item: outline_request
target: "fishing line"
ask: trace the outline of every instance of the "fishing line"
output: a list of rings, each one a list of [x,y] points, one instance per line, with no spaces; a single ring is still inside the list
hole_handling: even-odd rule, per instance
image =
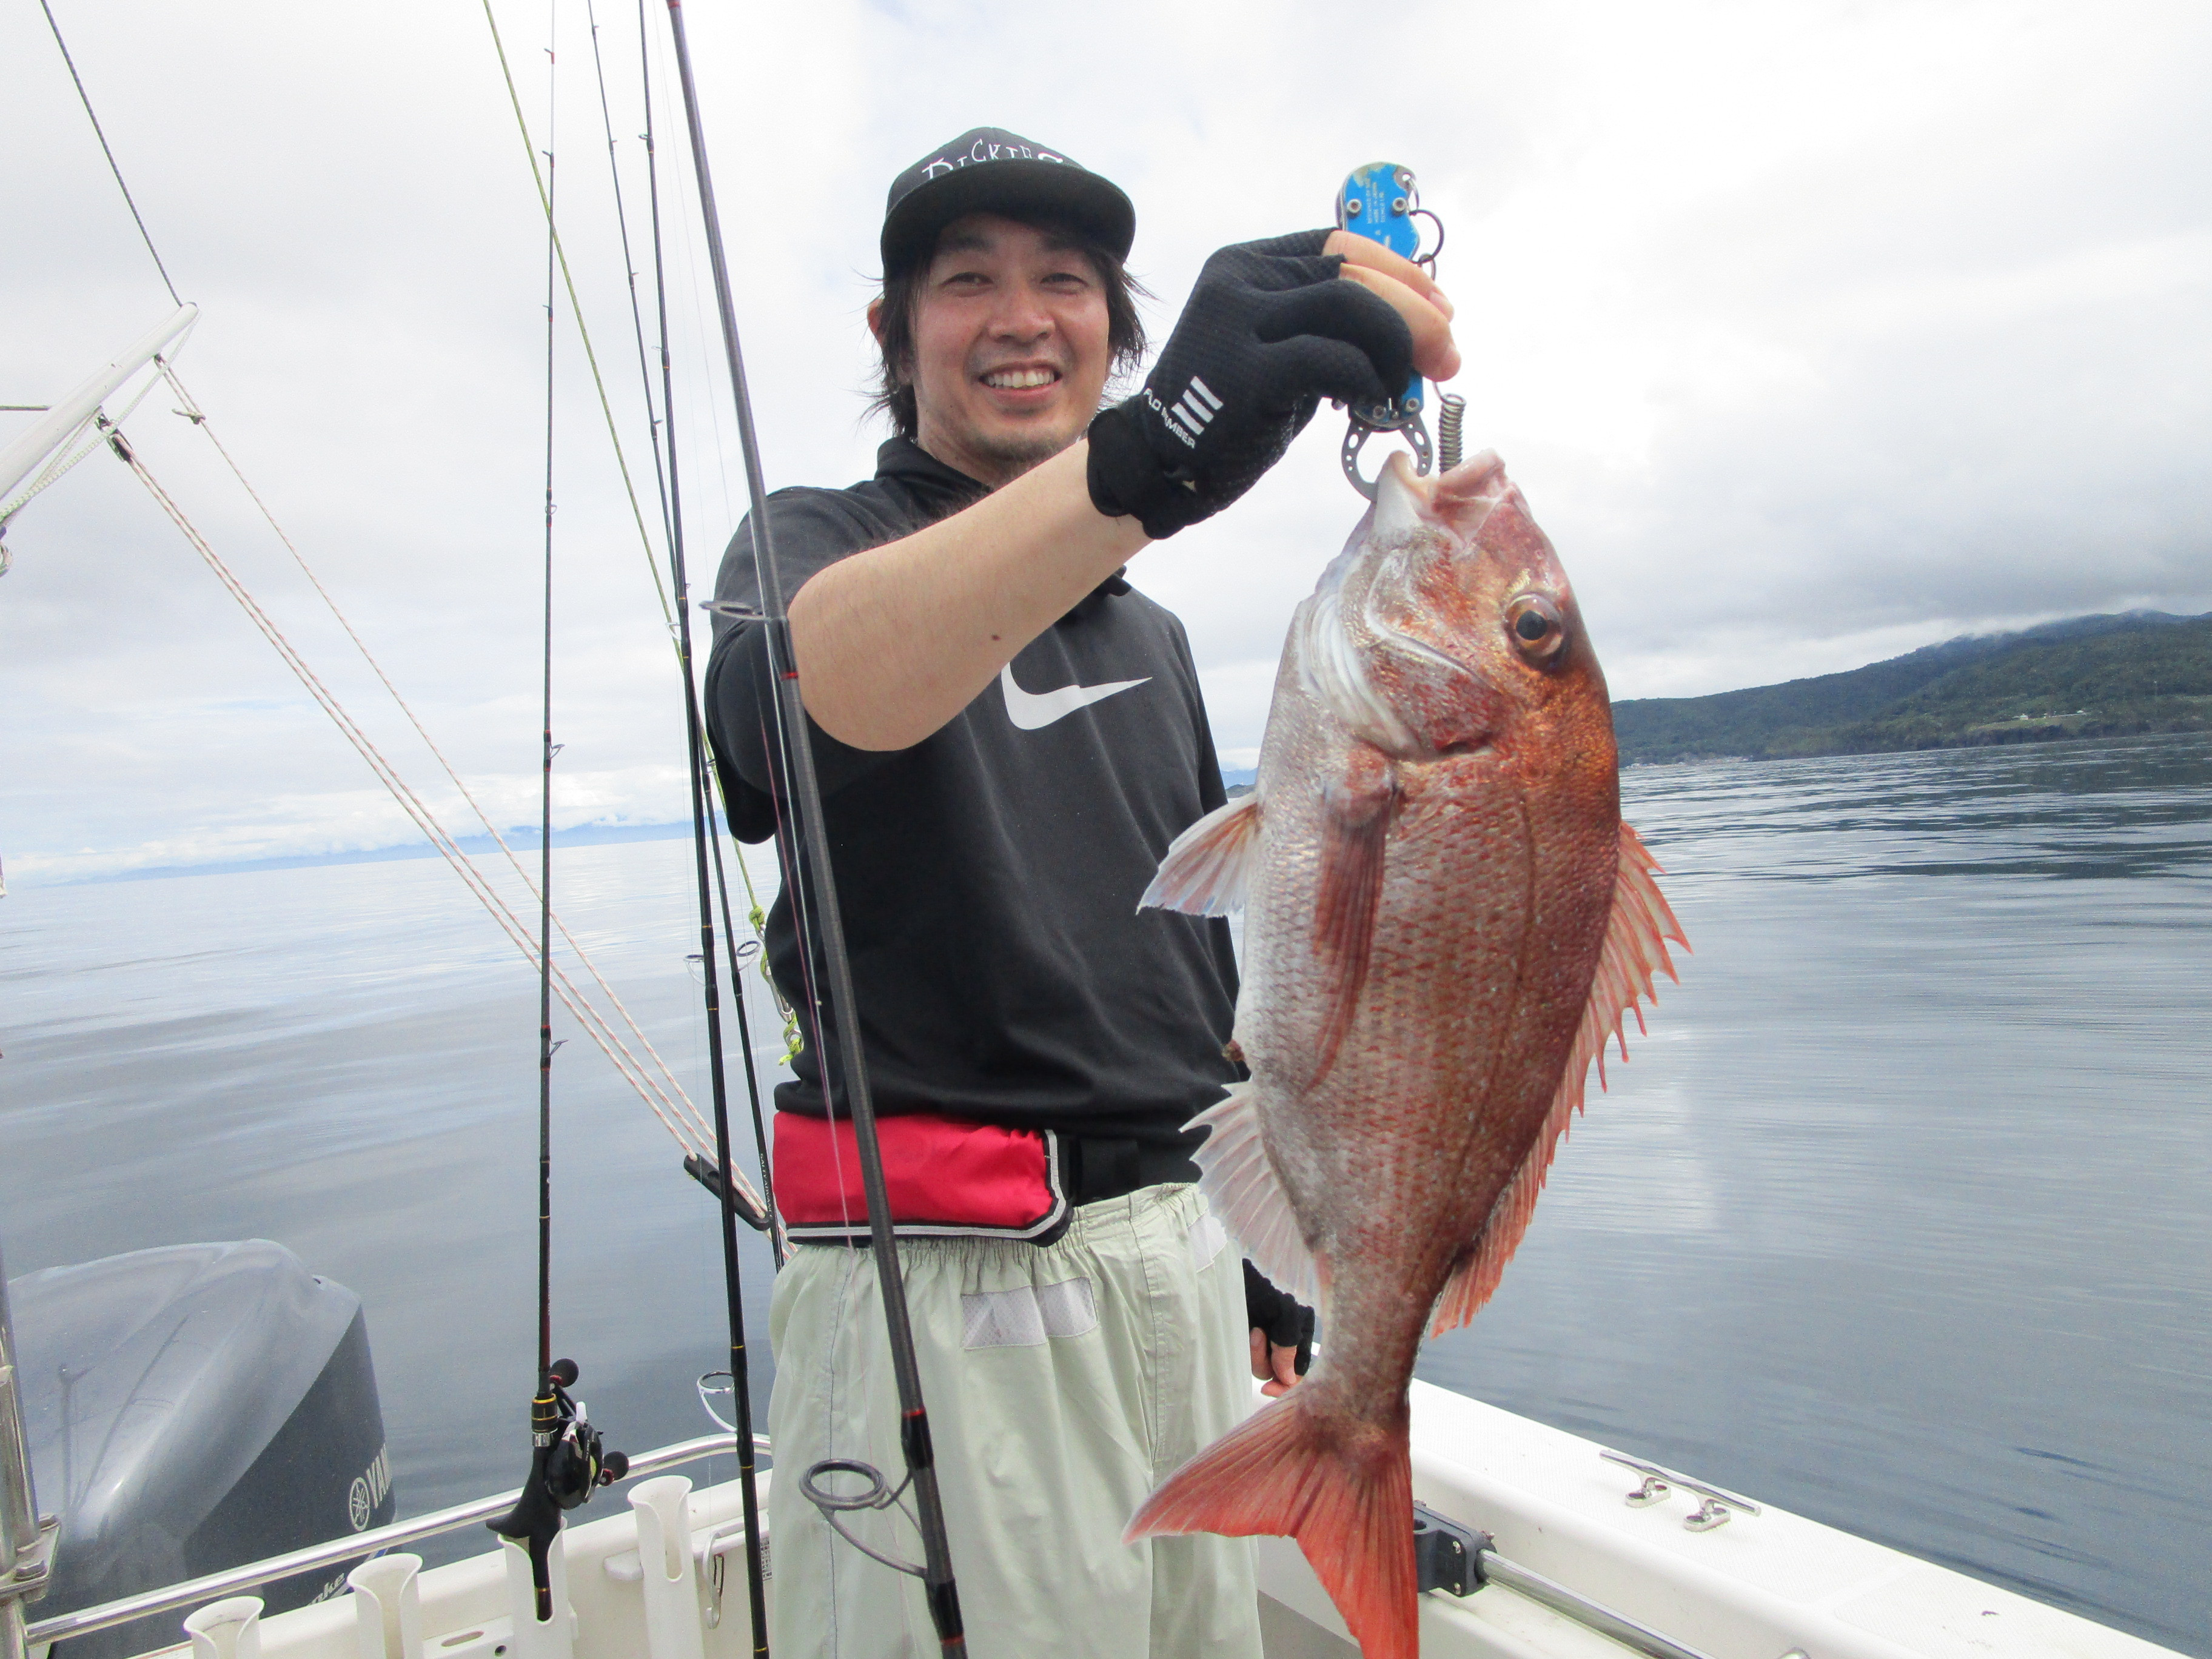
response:
[[[47,0],[39,1],[117,183],[173,301],[180,308],[184,305],[161,258],[125,181]]]
[[[750,501],[749,517],[763,629],[782,742],[795,788],[791,798],[809,856],[793,870],[793,888],[814,891],[814,929],[800,938],[821,944],[839,1041],[837,1060],[858,1143],[878,1290],[883,1302],[900,1411],[900,1439],[917,1506],[925,1559],[921,1572],[933,1623],[946,1659],[966,1659],[964,1637],[928,1425],[897,1252],[814,760],[792,653],[762,466],[680,0],[666,0]],[[800,1485],[811,1498],[814,1470],[808,1470]],[[817,1048],[826,1079],[829,1055]]]
[[[535,971],[540,956],[522,921],[295,646],[131,448],[116,422],[97,416],[94,423],[103,440],[129,465],[313,700],[330,719],[404,812],[454,871]],[[687,1152],[706,1145],[707,1127],[656,1050],[643,1043],[667,1084],[657,1083],[603,1013],[556,963],[553,969],[556,990],[562,1002],[666,1130]],[[641,1042],[643,1034],[595,967],[592,974]],[[592,965],[556,914],[555,924],[580,962]],[[526,872],[520,874],[525,884],[537,896]],[[168,381],[190,403],[179,382]]]
[[[212,419],[165,357],[155,358],[161,374],[185,406],[179,410],[208,440],[468,807],[473,811],[532,898],[538,897],[538,886],[509,842],[417,714],[218,434]],[[574,958],[583,966],[664,1079],[657,1084],[595,1006],[578,1001],[581,994],[556,966],[556,993],[686,1153],[703,1150],[711,1129],[637,1021],[556,910],[553,925]],[[370,763],[387,787],[404,792],[419,827],[429,810],[380,752]],[[456,843],[453,856],[468,867],[464,878],[499,921],[505,902],[484,896],[490,885]],[[425,830],[442,852],[451,838],[441,828]],[[534,969],[537,954],[526,938],[517,940]],[[335,715],[344,730],[351,716]],[[129,410],[113,420],[118,425]]]

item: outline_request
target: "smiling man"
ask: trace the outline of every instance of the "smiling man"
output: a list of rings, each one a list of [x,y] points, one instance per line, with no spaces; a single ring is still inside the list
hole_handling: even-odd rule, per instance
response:
[[[1128,198],[1062,155],[995,129],[969,132],[894,180],[881,234],[884,289],[869,310],[892,426],[874,477],[844,489],[787,489],[769,499],[890,1188],[952,1552],[974,1653],[1258,1657],[1256,1604],[1248,1541],[1204,1536],[1121,1542],[1124,1524],[1153,1486],[1247,1411],[1252,1376],[1288,1389],[1311,1320],[1240,1264],[1196,1190],[1186,1123],[1238,1074],[1224,1054],[1237,972],[1226,923],[1135,908],[1170,839],[1224,797],[1194,667],[1181,623],[1120,577],[1135,551],[1233,503],[1282,453],[1324,397],[1365,399],[1457,369],[1446,302],[1419,270],[1362,240],[1318,230],[1217,252],[1143,388],[1102,412],[1109,379],[1139,367],[1146,342],[1124,266],[1135,228]],[[830,1457],[904,1467],[852,1139],[821,1061],[835,1026],[812,1012],[822,976],[791,915],[791,838],[778,836],[787,880],[767,926],[771,972],[800,1018],[805,1045],[776,1100],[775,1195],[796,1249],[777,1280],[769,1329],[778,1366],[769,1422],[783,1476],[771,1486],[778,1654],[860,1659],[936,1650],[921,1588],[839,1540],[798,1490],[798,1474]],[[783,797],[762,630],[721,618],[708,673],[708,716],[735,832],[765,840]],[[845,1517],[870,1549],[915,1559],[920,1543],[893,1510]],[[749,531],[725,556],[717,597],[757,604]]]

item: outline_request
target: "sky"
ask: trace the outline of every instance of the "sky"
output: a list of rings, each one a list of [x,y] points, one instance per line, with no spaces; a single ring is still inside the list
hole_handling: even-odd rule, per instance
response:
[[[845,483],[873,470],[864,325],[884,189],[894,173],[971,125],[1000,125],[1068,153],[1130,192],[1156,341],[1214,246],[1325,222],[1336,181],[1365,161],[1403,162],[1449,231],[1437,274],[1456,304],[1470,447],[1498,449],[1562,554],[1616,697],[1696,694],[1852,667],[1942,639],[2094,611],[2212,609],[2212,11],[2197,3],[1436,4],[1344,7],[1128,3],[1115,9],[696,1],[687,7],[769,484]],[[206,439],[218,436],[498,823],[536,818],[546,356],[544,225],[483,8],[471,0],[179,8],[148,0],[51,0],[126,177],[180,294],[203,311],[176,367],[210,419],[196,429],[162,387],[125,424],[146,465],[436,809],[458,799]],[[98,453],[15,519],[0,591],[0,860],[18,881],[396,844],[413,831],[132,475]],[[684,817],[679,688],[665,623],[566,299],[554,337],[556,822],[650,823]],[[36,3],[2,7],[0,404],[48,403],[174,308],[118,195]],[[535,151],[550,149],[569,263],[647,523],[659,519],[610,169],[618,167],[650,303],[637,9],[493,1]],[[1130,577],[1185,619],[1225,758],[1249,759],[1287,619],[1358,516],[1326,410],[1280,466],[1234,509],[1139,556]],[[702,588],[743,506],[739,466],[658,1],[647,7],[678,390],[673,420],[696,580]],[[37,417],[0,413],[0,443]]]

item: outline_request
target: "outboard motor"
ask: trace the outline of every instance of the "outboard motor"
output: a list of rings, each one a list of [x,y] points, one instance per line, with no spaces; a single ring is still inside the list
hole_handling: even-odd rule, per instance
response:
[[[49,1590],[29,1611],[34,1620],[258,1560],[390,1522],[397,1509],[364,1318],[358,1296],[310,1273],[287,1248],[265,1240],[165,1247],[28,1274],[9,1284],[25,1428],[41,1506],[63,1518]],[[177,1643],[180,1614],[169,1613],[58,1644],[53,1659],[115,1659]],[[344,1565],[257,1589],[272,1613],[322,1599],[344,1589]]]

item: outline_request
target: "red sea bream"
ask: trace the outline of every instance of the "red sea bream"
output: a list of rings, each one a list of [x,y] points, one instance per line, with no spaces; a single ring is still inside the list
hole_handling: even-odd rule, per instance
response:
[[[1292,619],[1253,793],[1196,823],[1175,842],[1144,902],[1204,915],[1244,909],[1246,955],[1232,1045],[1251,1077],[1198,1120],[1212,1131],[1199,1157],[1209,1199],[1262,1273],[1323,1310],[1323,1349],[1307,1379],[1180,1469],[1138,1511],[1130,1536],[1198,1532],[1294,1534],[1369,1659],[1411,1659],[1419,1651],[1408,1445],[1408,1384],[1421,1339],[1464,1324],[1488,1298],[1522,1234],[1590,1065],[1671,964],[1664,940],[1685,943],[1637,833],[1620,820],[1616,750],[1602,673],[1559,558],[1494,454],[1483,454],[1435,480],[1415,478],[1400,454],[1386,467],[1373,507]]]

